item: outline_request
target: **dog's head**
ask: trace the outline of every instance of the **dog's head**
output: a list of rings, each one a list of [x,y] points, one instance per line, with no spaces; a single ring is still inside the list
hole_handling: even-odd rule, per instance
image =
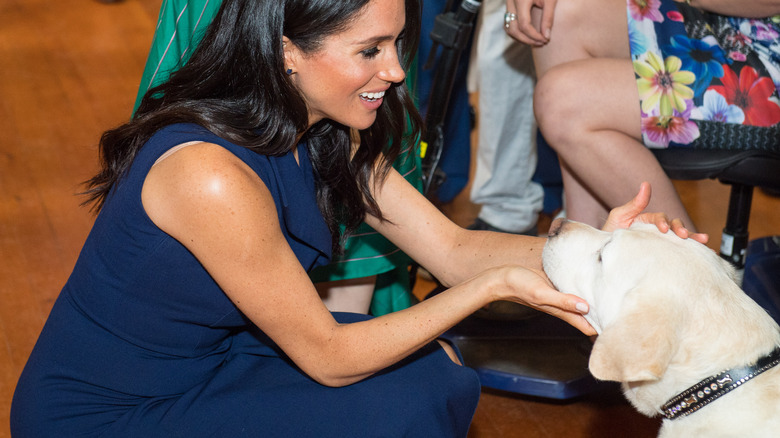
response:
[[[663,234],[654,225],[638,224],[628,229],[606,232],[573,221],[556,221],[551,228],[550,236],[543,253],[544,269],[555,286],[563,292],[574,294],[589,302],[591,309],[587,317],[599,334],[592,351],[589,366],[591,373],[598,379],[625,382],[655,381],[662,377],[680,348],[681,337],[696,335],[689,333],[681,334],[690,323],[688,315],[696,313],[691,307],[703,306],[699,309],[701,317],[706,317],[710,301],[699,297],[719,288],[718,284],[731,283],[731,288],[738,288],[733,281],[734,270],[709,248],[691,239],[682,239],[670,232]]]

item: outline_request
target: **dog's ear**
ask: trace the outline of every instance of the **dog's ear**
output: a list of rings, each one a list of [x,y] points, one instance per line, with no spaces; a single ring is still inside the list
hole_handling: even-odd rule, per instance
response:
[[[592,350],[589,362],[589,368],[592,375],[598,379],[621,382],[651,381],[660,379],[666,370],[677,347],[677,328],[679,324],[676,310],[663,306],[663,301],[641,290],[633,290],[626,296],[618,317],[598,336]]]

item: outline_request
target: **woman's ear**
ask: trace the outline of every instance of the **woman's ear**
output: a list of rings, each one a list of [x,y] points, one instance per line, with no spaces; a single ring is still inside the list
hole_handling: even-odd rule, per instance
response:
[[[293,43],[285,36],[283,36],[283,48],[285,63],[285,72],[287,75],[291,75],[297,71],[296,62],[299,56],[299,51],[296,45]]]

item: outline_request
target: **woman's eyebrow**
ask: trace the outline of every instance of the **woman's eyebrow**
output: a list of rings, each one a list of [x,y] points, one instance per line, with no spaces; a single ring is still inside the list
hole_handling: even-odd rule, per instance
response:
[[[366,44],[375,43],[374,44],[386,41],[392,41],[396,39],[402,38],[406,32],[404,28],[398,35],[377,35],[371,36],[359,41],[356,41],[355,44],[362,45]]]
[[[391,35],[383,35],[379,36],[374,36],[355,42],[355,44],[360,45],[374,44],[386,41],[392,41],[396,37]]]

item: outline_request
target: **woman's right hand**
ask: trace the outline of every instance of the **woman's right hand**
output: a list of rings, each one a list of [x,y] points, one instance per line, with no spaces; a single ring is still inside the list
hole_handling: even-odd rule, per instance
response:
[[[611,210],[602,230],[611,232],[617,229],[628,228],[633,222],[639,222],[653,224],[664,234],[671,229],[675,234],[684,239],[691,238],[703,244],[708,243],[709,235],[702,233],[691,233],[684,225],[681,220],[677,218],[670,220],[666,214],[662,212],[650,213],[644,211],[649,204],[651,195],[651,185],[647,182],[643,182],[640,186],[639,191],[635,197],[624,205],[615,208]]]
[[[596,332],[583,316],[588,313],[589,307],[586,301],[574,295],[563,293],[554,288],[544,272],[511,265],[488,269],[473,279],[479,281],[484,275],[486,281],[491,281],[490,277],[497,279],[499,283],[495,296],[498,299],[515,302],[535,309],[551,315],[563,320],[587,335],[595,335]]]
[[[548,43],[550,38],[554,17],[555,8],[558,0],[506,0],[506,8],[507,12],[516,14],[516,20],[511,21],[508,28],[505,27],[506,32],[515,39],[521,42],[535,47],[539,47]]]

